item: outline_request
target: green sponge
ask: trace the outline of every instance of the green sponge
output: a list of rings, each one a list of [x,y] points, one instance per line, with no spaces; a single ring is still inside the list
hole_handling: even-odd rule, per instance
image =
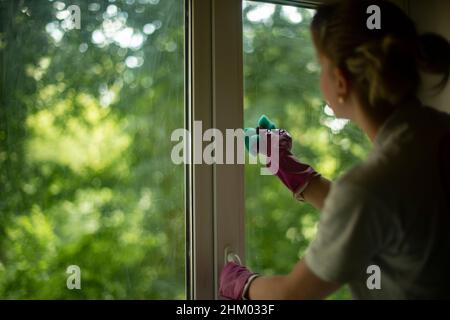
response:
[[[259,127],[262,127],[260,128],[271,130],[276,128],[275,124],[271,121],[270,120],[266,115],[262,115],[259,120],[258,123]]]
[[[259,135],[254,135],[249,137],[248,142],[246,145],[247,149],[251,154],[256,155],[255,152],[255,144],[256,146],[259,142]]]
[[[253,136],[257,137],[257,133],[255,128],[246,128],[244,129],[245,135],[245,146],[248,152],[250,149],[250,139],[254,137]],[[253,143],[253,138],[252,141]]]
[[[252,128],[246,128],[244,129],[245,135],[245,146],[247,150],[248,151],[250,151],[254,149],[251,147],[258,143],[259,139],[258,129]],[[266,129],[271,130],[276,128],[275,124],[265,115],[262,115],[259,119],[258,124],[258,128]]]

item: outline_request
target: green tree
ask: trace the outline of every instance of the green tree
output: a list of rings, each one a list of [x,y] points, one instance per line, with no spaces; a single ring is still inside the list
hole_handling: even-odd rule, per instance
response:
[[[65,20],[67,3],[63,1],[27,1],[1,0],[0,5],[2,14],[0,40],[1,71],[0,138],[1,191],[0,206],[0,298],[183,298],[185,294],[183,168],[170,163],[170,133],[183,125],[183,61],[183,1],[69,1],[81,8],[81,30],[69,30]],[[82,291],[66,289],[66,268],[73,264],[79,265],[82,273]]]

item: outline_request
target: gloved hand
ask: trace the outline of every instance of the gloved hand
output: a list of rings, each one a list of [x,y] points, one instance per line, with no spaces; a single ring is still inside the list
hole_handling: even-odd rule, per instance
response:
[[[246,129],[246,146],[250,153],[254,155],[258,153],[262,153],[270,158],[267,166],[283,183],[293,194],[296,199],[303,201],[302,193],[309,183],[314,177],[321,176],[311,166],[302,163],[295,158],[291,152],[292,144],[292,139],[288,132],[282,129],[276,129],[275,124],[268,119],[264,114],[259,120],[257,128]],[[279,157],[272,157],[271,140],[276,135],[278,139]],[[278,160],[278,164],[273,162]],[[277,169],[277,172],[272,171]]]
[[[244,299],[244,295],[248,289],[251,282],[254,279],[259,275],[250,271],[245,267],[234,262],[228,262],[220,274],[219,295],[225,298],[235,300],[240,300]]]

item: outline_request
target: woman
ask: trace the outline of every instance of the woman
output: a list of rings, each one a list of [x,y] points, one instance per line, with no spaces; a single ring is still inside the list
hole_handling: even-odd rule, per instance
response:
[[[312,22],[311,29],[321,69],[321,90],[328,104],[339,118],[346,118],[356,123],[368,136],[373,143],[373,150],[365,161],[345,174],[332,184],[309,166],[298,162],[290,152],[290,136],[283,130],[268,131],[268,137],[276,133],[280,138],[280,162],[278,176],[295,194],[310,203],[322,212],[317,234],[306,253],[289,274],[282,276],[260,276],[235,263],[227,263],[220,276],[220,295],[232,299],[324,299],[344,284],[349,284],[354,298],[371,299],[405,299],[450,298],[450,292],[450,184],[450,116],[421,105],[417,97],[420,81],[420,70],[444,75],[440,86],[444,87],[448,81],[450,68],[450,45],[446,39],[434,34],[418,35],[413,22],[397,7],[386,1],[372,1],[350,0],[320,7]],[[366,25],[368,5],[377,4],[381,10],[381,29],[369,30]],[[368,270],[378,270],[381,283],[370,286]]]

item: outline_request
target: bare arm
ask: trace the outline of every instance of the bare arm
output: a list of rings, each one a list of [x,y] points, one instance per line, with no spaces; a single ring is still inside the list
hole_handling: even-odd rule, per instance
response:
[[[283,276],[262,276],[257,278],[250,284],[249,293],[249,298],[252,300],[300,300],[323,299],[330,295],[340,287],[340,285],[322,280],[313,273],[302,259],[296,265],[289,275]]]
[[[321,176],[319,176],[310,181],[306,188],[303,192],[303,196],[306,202],[310,203],[314,207],[320,211],[323,209],[323,206],[331,186],[331,181]]]

